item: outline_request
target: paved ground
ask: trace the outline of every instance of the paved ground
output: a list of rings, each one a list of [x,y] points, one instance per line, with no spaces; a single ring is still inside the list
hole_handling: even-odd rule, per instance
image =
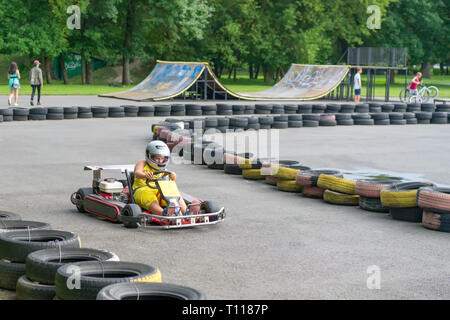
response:
[[[0,209],[21,214],[24,219],[48,222],[55,228],[79,233],[84,247],[101,248],[115,252],[122,260],[147,263],[160,267],[164,281],[195,287],[212,299],[450,299],[450,257],[448,233],[427,230],[418,224],[392,220],[388,215],[366,212],[357,208],[334,206],[296,194],[281,192],[261,182],[253,182],[202,166],[188,165],[174,165],[170,168],[177,172],[179,189],[203,198],[216,200],[226,206],[228,217],[223,224],[206,228],[166,231],[138,229],[132,230],[77,212],[69,199],[71,193],[91,183],[91,174],[82,170],[85,164],[131,164],[143,158],[145,146],[150,137],[150,125],[159,118],[126,118],[0,123],[0,166],[1,170]],[[450,157],[450,125],[411,125],[384,127],[376,126],[328,127],[280,130],[280,155],[282,159],[292,159],[314,168],[330,167],[363,172],[378,171],[432,180],[441,184],[450,184],[450,172],[447,168]],[[381,273],[381,290],[367,289],[368,266],[377,265]]]

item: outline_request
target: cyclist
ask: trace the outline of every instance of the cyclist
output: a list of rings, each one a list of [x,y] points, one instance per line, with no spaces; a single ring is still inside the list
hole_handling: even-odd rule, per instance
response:
[[[418,84],[424,85],[423,84],[422,80],[421,82],[420,80],[422,76],[422,73],[420,72],[418,72],[411,82],[409,89],[409,91],[410,97],[416,95],[418,95],[418,88],[417,90]]]

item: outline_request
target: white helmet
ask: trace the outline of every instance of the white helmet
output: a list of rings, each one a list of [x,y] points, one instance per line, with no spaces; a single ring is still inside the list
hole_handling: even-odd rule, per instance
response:
[[[168,163],[170,156],[170,150],[167,145],[163,142],[158,140],[156,140],[149,143],[146,148],[145,157],[148,164],[148,165],[157,170],[161,170],[165,169]],[[154,156],[164,156],[165,158],[164,162],[158,162],[154,160]]]

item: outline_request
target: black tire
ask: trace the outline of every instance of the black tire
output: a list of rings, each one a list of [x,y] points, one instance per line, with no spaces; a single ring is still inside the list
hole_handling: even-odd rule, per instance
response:
[[[149,112],[139,111],[138,113],[138,117],[154,117],[155,115],[155,113],[153,112]]]
[[[155,107],[153,106],[139,106],[138,109],[139,114],[141,112],[149,112],[154,113],[155,111]]]
[[[12,114],[11,116],[9,115],[3,115],[3,121],[5,122],[9,122],[14,120]]]
[[[170,115],[171,107],[170,105],[169,105],[155,105],[154,108],[155,114],[158,113],[169,113]]]
[[[340,120],[336,121],[337,125],[342,126],[340,125],[345,126],[350,126],[354,125],[354,120],[352,119],[347,119],[345,120]]]
[[[1,221],[0,222],[0,233],[15,231],[30,230],[47,230],[51,228],[50,224],[43,222],[34,221],[18,220],[3,220]]]
[[[74,195],[76,199],[76,200],[83,201],[87,195],[92,194],[94,193],[92,188],[81,188],[77,190],[77,191]],[[82,203],[78,204],[76,204],[77,210],[81,213],[85,213],[84,207]]]
[[[126,114],[127,113],[136,113],[136,115],[139,111],[139,107],[137,106],[129,105],[126,105],[122,106]]]
[[[389,115],[386,113],[374,113],[370,115],[372,119],[376,120],[374,121],[384,120],[388,119],[389,121]]]
[[[219,123],[218,124],[218,119],[216,118],[209,118],[205,119],[205,127],[208,128],[213,128],[217,127]]]
[[[320,120],[319,122],[319,126],[336,126],[337,124],[338,123],[334,120]]]
[[[391,119],[390,122],[391,125],[406,125],[407,121],[408,120],[395,120]]]
[[[382,112],[387,113],[393,112],[394,108],[394,105],[390,104],[383,104],[382,107]]]
[[[415,119],[408,119],[406,120],[406,124],[418,124],[418,120],[414,118]]]
[[[56,294],[55,287],[54,285],[49,285],[43,284],[29,280],[25,275],[19,278],[17,282],[16,289],[16,296],[17,300],[53,300]]]
[[[78,117],[78,113],[64,113],[64,119],[68,120],[73,119],[77,119]]]
[[[25,274],[25,263],[16,263],[0,259],[0,288],[8,290],[15,290],[16,288],[17,280]]]
[[[92,106],[91,108],[91,112],[94,113],[108,113],[108,108],[104,106]]]
[[[13,118],[14,121],[27,121],[28,119],[28,115],[14,115]]]
[[[27,108],[13,108],[13,116],[28,116],[29,114],[29,109]]]
[[[321,104],[313,104],[312,107],[312,113],[323,113],[325,111],[326,107],[325,105]]]
[[[288,128],[288,122],[282,121],[284,122],[278,121],[274,121],[273,125],[272,123],[272,128],[279,129],[284,129]]]
[[[121,219],[125,228],[127,228],[134,229],[139,227],[139,225],[137,221],[138,217],[142,214],[142,210],[141,209],[138,205],[134,204],[127,204],[123,210],[122,213],[122,217]]]
[[[355,125],[374,125],[374,120],[372,119],[355,119],[354,122]]]
[[[436,108],[436,106],[432,103],[422,103],[420,109],[420,111],[425,112],[434,112]]]
[[[274,120],[273,117],[269,116],[262,116],[258,118],[259,123],[262,125],[269,125],[273,124]]]
[[[341,105],[337,104],[327,104],[326,107],[325,112],[328,113],[339,113],[341,110]]]
[[[319,125],[319,121],[305,120],[303,120],[303,127],[318,127]]]
[[[63,120],[64,118],[64,113],[49,113],[46,115],[46,119],[49,120]]]
[[[228,174],[236,175],[240,175],[242,174],[242,170],[238,165],[232,164],[224,164],[224,172]]]
[[[210,112],[215,111],[216,113],[217,109],[217,106],[215,105],[202,105],[201,108],[202,111],[205,112]],[[232,106],[232,110],[234,110],[234,106]]]
[[[337,121],[344,120],[350,120],[352,119],[351,114],[345,113],[337,113],[339,114],[335,114],[335,118]]]
[[[37,114],[42,115],[46,115],[48,112],[47,108],[39,107],[33,107],[35,108],[30,108],[29,111],[29,115],[39,115]]]
[[[317,121],[317,123],[320,119],[320,115],[318,114],[304,114],[303,116],[302,114],[303,121],[307,120],[308,121]]]
[[[341,108],[340,112],[343,113],[347,114],[348,113],[354,113],[355,111],[355,105],[347,104],[343,104],[342,106],[341,104]]]
[[[171,105],[171,112],[174,113],[179,112],[183,112],[183,114],[186,110],[186,108],[184,104],[175,104]]]
[[[163,111],[157,112],[159,111],[155,111],[154,116],[157,117],[161,117],[170,116],[170,111],[165,112]]]
[[[358,113],[368,113],[370,110],[369,105],[365,104],[358,104],[360,105],[355,105],[355,112]]]
[[[30,280],[44,284],[54,285],[55,276],[58,268],[65,264],[88,261],[120,261],[117,255],[109,251],[86,248],[63,248],[60,252],[59,248],[53,248],[51,249],[46,249],[33,252],[28,255],[26,261],[26,275]]]
[[[291,128],[298,128],[303,127],[303,121],[288,121],[288,127]]]
[[[249,129],[255,130],[259,130],[260,128],[260,124],[258,123],[251,123],[253,124],[248,124],[245,128],[245,130],[251,130]]]
[[[15,213],[4,211],[0,211],[0,220],[20,220],[22,219],[20,215]],[[1,221],[0,223],[1,225]]]
[[[390,125],[390,120],[388,119],[384,119],[386,120],[376,120],[374,121],[374,125]]]
[[[430,124],[431,123],[431,119],[429,120],[418,120],[418,124]]]
[[[186,114],[186,112],[184,111],[171,111],[171,116],[185,116]]]
[[[93,118],[93,113],[91,112],[81,112],[83,113],[78,113],[78,118],[81,119],[89,119]]]
[[[351,115],[352,119],[357,120],[372,119],[371,115],[367,113],[355,113]]]
[[[392,120],[403,120],[404,118],[403,113],[399,113],[391,112],[393,113],[389,113],[389,119]]]
[[[289,114],[288,117],[288,121],[302,121],[303,119],[303,118],[302,114]]]
[[[431,121],[432,124],[447,124],[448,122],[448,121],[447,117],[443,118],[432,118]]]
[[[402,112],[400,113],[406,112],[406,108],[407,108],[406,104],[394,104],[394,108],[393,111],[396,112]]]
[[[372,113],[381,113],[382,111],[382,107],[380,106],[369,106],[369,112]]]
[[[52,230],[32,230],[30,231],[13,231],[0,234],[0,257],[15,262],[25,262],[27,255],[35,251],[49,248],[58,247],[64,248],[68,247],[73,248],[80,248],[80,240],[78,235],[74,233],[64,231]]]
[[[58,268],[55,278],[55,283],[56,295],[59,299],[68,300],[95,300],[100,290],[111,284],[123,282],[161,282],[161,275],[158,268],[145,264],[129,262],[117,262],[107,261],[105,262],[82,262],[64,265]],[[79,272],[79,288],[67,288],[73,275],[73,267]]]
[[[299,114],[312,113],[312,106],[313,105],[309,104],[300,105],[302,104],[298,105],[298,108],[297,113]]]
[[[199,291],[192,288],[174,284],[162,283],[118,283],[107,286],[100,290],[96,298],[98,300],[206,300],[206,296]]]
[[[423,209],[418,207],[412,207],[410,208],[390,208],[390,210],[389,211],[393,219],[398,220],[410,222],[418,222],[416,223],[422,222],[423,213]]]
[[[389,208],[387,208],[383,207],[382,203],[380,198],[370,198],[362,196],[360,196],[359,200],[359,204],[360,208],[368,211],[384,213],[389,213]]]
[[[106,113],[93,113],[93,118],[107,118],[108,116],[108,112],[104,112]]]
[[[431,120],[432,118],[432,112],[416,112],[415,115],[418,120]]]
[[[202,110],[186,110],[185,114],[188,116],[201,116],[203,114]]]

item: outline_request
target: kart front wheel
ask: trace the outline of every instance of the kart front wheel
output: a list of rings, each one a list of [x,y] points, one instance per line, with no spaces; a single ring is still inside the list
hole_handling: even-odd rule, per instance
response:
[[[205,213],[214,213],[218,212],[221,208],[215,201],[209,200],[205,200],[202,205],[205,207]],[[216,216],[211,216],[210,219],[210,221],[215,221],[219,218]]]
[[[138,228],[139,226],[138,222],[139,218],[139,217],[142,213],[141,209],[138,205],[134,204],[129,204],[124,207],[122,214],[123,216],[122,220],[124,227],[129,228]]]
[[[83,202],[86,196],[93,193],[93,189],[91,188],[80,188],[79,190],[72,195],[71,199],[72,203],[76,205],[77,209],[80,213],[84,213],[86,212],[84,208]]]

